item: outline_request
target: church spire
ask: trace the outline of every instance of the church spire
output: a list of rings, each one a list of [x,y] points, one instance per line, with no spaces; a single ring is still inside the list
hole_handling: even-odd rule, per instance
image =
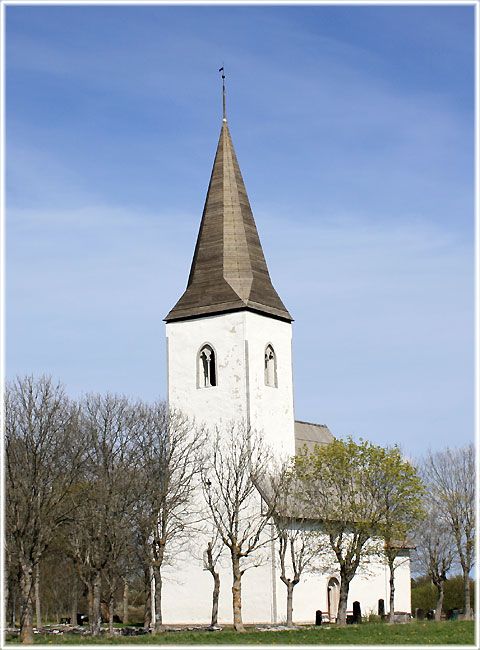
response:
[[[166,317],[166,322],[246,309],[291,322],[292,318],[272,285],[258,234],[226,120],[224,74],[222,74],[223,106],[223,121],[195,250],[186,291]]]

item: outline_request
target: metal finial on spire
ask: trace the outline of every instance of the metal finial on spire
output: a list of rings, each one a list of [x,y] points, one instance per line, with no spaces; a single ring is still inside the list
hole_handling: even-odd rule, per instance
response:
[[[226,114],[225,93],[225,78],[224,67],[222,66],[219,70],[219,72],[222,72],[222,78],[223,98],[223,121],[226,122]]]

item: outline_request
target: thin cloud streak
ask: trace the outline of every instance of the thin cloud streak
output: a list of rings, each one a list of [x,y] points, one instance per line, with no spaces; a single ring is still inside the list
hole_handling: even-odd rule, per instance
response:
[[[150,399],[165,394],[164,317],[185,289],[221,121],[221,86],[217,68],[226,60],[229,124],[274,285],[294,317],[295,393],[297,418],[328,423],[335,435],[363,435],[379,442],[402,442],[410,454],[445,445],[454,431],[459,445],[471,438],[473,430],[473,13],[472,7],[152,7],[8,6],[7,10],[7,371],[10,377],[18,372],[49,372],[65,381],[74,395],[90,390],[110,390]]]
[[[468,423],[468,387],[472,372],[473,320],[471,246],[435,224],[426,222],[376,223],[354,215],[306,226],[261,216],[267,258],[274,283],[294,317],[294,345],[297,418],[326,421],[337,435],[367,430],[372,438],[385,429],[416,451],[419,440],[437,435],[437,413],[464,405],[465,428]],[[67,384],[82,392],[102,378],[108,389],[152,397],[165,394],[163,335],[162,319],[184,290],[193,246],[187,247],[184,240],[193,236],[166,229],[172,214],[127,212],[123,207],[107,210],[101,206],[68,213],[13,212],[10,218],[8,273],[8,373],[13,359],[27,371],[42,367],[58,367]],[[418,411],[418,422],[409,425],[409,436],[401,432],[406,425],[398,414],[399,407],[409,414]],[[122,370],[123,365],[137,368],[141,360],[147,364],[140,375]],[[440,383],[436,378],[443,367],[451,368]],[[77,246],[83,234],[88,237],[92,245]],[[379,396],[385,381],[393,390]],[[24,240],[23,232],[30,230],[35,235]],[[72,356],[71,345],[83,354]],[[94,358],[91,368],[85,367],[85,361]]]

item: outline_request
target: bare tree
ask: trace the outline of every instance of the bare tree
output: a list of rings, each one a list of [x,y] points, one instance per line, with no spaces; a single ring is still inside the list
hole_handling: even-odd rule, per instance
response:
[[[472,443],[462,449],[453,449],[447,448],[443,451],[428,454],[424,463],[425,476],[428,482],[431,498],[439,515],[449,527],[455,540],[464,580],[464,610],[466,619],[471,619],[470,594],[470,573],[474,565],[475,531],[475,451]]]
[[[37,630],[42,630],[41,609],[40,586],[40,562],[38,562],[35,568],[35,604],[36,624]]]
[[[19,565],[22,600],[20,622],[22,643],[33,643],[33,596],[35,571],[42,555],[59,529],[72,517],[72,506],[67,498],[78,475],[83,455],[83,446],[81,438],[76,429],[76,411],[67,398],[62,385],[45,376],[38,379],[28,375],[7,385],[5,400],[5,482],[6,494],[5,523],[7,531],[7,540],[10,545],[9,553]]]
[[[437,600],[435,612],[435,617],[437,621],[441,620],[442,607],[444,594],[444,584],[447,579],[447,575],[455,560],[456,548],[455,540],[448,525],[433,504],[428,504],[427,498],[427,505],[433,506],[428,508],[429,514],[425,519],[418,523],[415,533],[415,544],[416,548],[414,562],[422,574],[427,574],[437,589]]]
[[[287,588],[287,627],[293,627],[293,600],[294,588],[300,581],[302,574],[312,565],[312,561],[321,549],[321,535],[314,523],[301,513],[306,513],[305,506],[299,498],[298,493],[298,486],[293,475],[286,468],[281,470],[279,478],[280,483],[276,509],[273,516],[278,546],[280,565],[280,578]]]
[[[77,624],[78,602],[78,582],[77,573],[73,567],[72,577],[71,575],[70,590],[70,619],[71,625],[74,626]]]
[[[5,620],[7,626],[14,627],[16,623],[20,580],[21,571],[19,565],[12,556],[13,546],[6,541],[5,545],[4,564],[5,591],[4,594]],[[7,536],[7,530],[5,530],[5,536]]]
[[[129,466],[128,457],[124,457],[118,464],[117,496],[115,506],[118,510],[115,516],[116,524],[108,534],[109,551],[107,562],[102,574],[105,582],[108,611],[109,633],[113,634],[115,602],[115,595],[122,586],[123,600],[123,618],[125,623],[128,616],[128,587],[127,576],[133,562],[134,550],[134,542],[132,532],[132,523],[133,511],[136,506],[134,489],[136,470],[135,463]]]
[[[219,538],[218,531],[214,530],[207,543],[207,546],[204,552],[204,568],[209,571],[212,576],[214,584],[212,595],[212,604],[211,627],[213,628],[217,626],[218,622],[218,609],[220,589],[220,575],[216,567],[223,548],[223,544]]]
[[[40,565],[42,579],[40,587],[42,603],[42,617],[46,620],[60,622],[63,617],[69,618],[71,614],[71,590],[72,578],[77,578],[71,562],[66,553],[66,549],[57,544],[52,544],[49,548],[47,552],[42,558]],[[75,614],[74,623],[76,616],[76,609]]]
[[[79,576],[88,593],[89,623],[93,636],[100,633],[101,614],[102,575],[107,583],[108,595],[110,632],[113,626],[113,595],[121,579],[121,561],[127,550],[131,532],[131,515],[134,502],[134,491],[136,468],[134,448],[132,441],[132,429],[134,425],[135,409],[124,396],[92,394],[85,397],[81,404],[80,425],[86,444],[86,464],[82,479],[71,492],[71,499],[77,510],[78,515],[69,528],[68,537],[70,548]]]
[[[125,574],[123,577],[123,605],[122,609],[123,609],[122,621],[125,626],[128,622],[128,605],[129,583],[128,578]]]
[[[140,468],[136,488],[136,506],[133,519],[143,563],[146,571],[151,567],[154,589],[151,626],[154,632],[163,632],[162,611],[162,565],[172,563],[176,554],[189,540],[189,532],[199,517],[199,507],[194,503],[195,480],[199,472],[199,453],[203,440],[203,433],[195,428],[190,421],[179,412],[169,411],[164,402],[157,402],[151,407],[144,405],[137,415],[136,444],[140,457]]]
[[[289,524],[285,525],[286,521],[281,519],[281,524],[277,519],[280,565],[281,569],[280,578],[287,588],[287,627],[293,627],[293,595],[295,586],[299,583],[302,575],[309,565],[317,553],[319,548],[318,544],[319,540],[318,531],[312,530],[309,525],[305,520],[296,519]],[[290,566],[291,576],[287,576]]]
[[[218,532],[220,539],[230,552],[233,580],[232,590],[233,604],[233,623],[236,631],[244,632],[241,609],[242,605],[241,591],[242,577],[247,569],[258,564],[257,552],[271,540],[264,531],[275,509],[277,494],[274,482],[268,480],[271,473],[271,455],[258,437],[242,424],[232,424],[229,429],[224,431],[216,430],[209,440],[202,469],[202,480],[207,507],[212,523]]]

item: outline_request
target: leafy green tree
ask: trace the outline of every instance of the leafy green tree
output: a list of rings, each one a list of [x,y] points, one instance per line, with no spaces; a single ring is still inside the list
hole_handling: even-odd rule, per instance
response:
[[[357,443],[351,437],[317,447],[311,455],[306,452],[296,457],[295,473],[303,500],[308,505],[310,516],[318,521],[327,537],[339,567],[340,579],[339,605],[337,618],[340,625],[345,625],[349,586],[362,561],[368,560],[369,555],[377,553],[379,544],[384,544],[384,553],[390,569],[390,586],[391,590],[390,609],[393,617],[394,571],[397,564],[396,560],[406,545],[406,535],[412,525],[422,514],[420,503],[422,485],[413,467],[403,459],[398,447],[386,448],[361,440]]]
[[[411,596],[412,610],[414,613],[417,609],[421,609],[425,612],[436,607],[435,606],[437,597],[437,591],[432,583],[429,580],[427,583],[414,586],[412,584]]]
[[[412,586],[411,590],[412,598],[412,610],[414,611],[418,608],[422,608],[425,612],[436,607],[438,596],[438,592],[431,580],[427,575],[412,581]],[[445,580],[443,591],[444,591],[443,607],[446,612],[454,609],[463,610],[464,606],[464,582],[462,574]],[[472,608],[474,604],[474,581],[470,579],[470,592],[471,596],[470,605]]]
[[[380,524],[382,514],[378,500],[371,492],[369,477],[377,457],[377,450],[371,443],[362,441],[358,444],[350,437],[346,441],[337,439],[327,445],[317,446],[311,455],[305,451],[295,458],[295,473],[298,483],[300,496],[310,510],[310,516],[318,521],[328,540],[339,567],[340,579],[340,589],[337,619],[340,625],[345,625],[349,586],[361,562],[370,551],[369,541],[373,540],[374,532]]]
[[[379,524],[377,529],[384,542],[384,557],[389,570],[389,623],[394,621],[395,570],[402,562],[408,561],[409,555],[405,555],[405,549],[412,546],[409,536],[416,524],[424,518],[424,512],[422,506],[422,499],[424,492],[424,487],[415,467],[403,458],[399,446],[389,447],[375,447],[371,449],[372,457],[371,468],[367,481],[373,497],[377,501],[381,515]]]
[[[446,580],[444,587],[444,608],[447,612],[453,609],[464,610],[464,580],[462,575],[458,575]],[[473,609],[475,600],[475,580],[470,579],[469,591],[470,593],[470,607]]]

